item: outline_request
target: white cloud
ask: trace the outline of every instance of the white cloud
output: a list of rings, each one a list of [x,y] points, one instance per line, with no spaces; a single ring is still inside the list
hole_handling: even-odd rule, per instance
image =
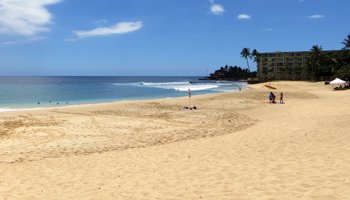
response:
[[[125,34],[127,33],[136,31],[142,28],[142,26],[143,26],[141,21],[136,21],[138,22],[121,22],[114,25],[110,27],[101,27],[90,30],[84,31],[73,31],[77,38],[81,38],[97,36],[106,36],[116,34]]]
[[[41,32],[45,32],[49,31],[48,25],[52,23],[52,15],[47,10],[46,6],[50,5],[55,4],[62,0],[0,0],[0,34],[13,34],[31,37]]]
[[[244,20],[252,19],[251,18],[251,16],[247,14],[239,14],[237,17],[237,19]]]
[[[319,19],[324,17],[324,15],[315,14],[315,15],[308,16],[308,18],[313,19]]]
[[[224,7],[223,6],[219,4],[215,4],[214,0],[209,0],[211,4],[210,10],[212,14],[219,15],[224,13],[225,11]]]

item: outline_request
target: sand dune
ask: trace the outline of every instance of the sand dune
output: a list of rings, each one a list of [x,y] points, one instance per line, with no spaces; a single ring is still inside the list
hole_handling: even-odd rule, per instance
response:
[[[267,104],[268,89],[261,84],[251,86],[249,90],[238,92],[194,96],[192,102],[200,109],[191,111],[180,109],[188,103],[187,98],[121,102],[37,110],[0,113],[0,199],[246,199],[350,199],[350,91],[332,91],[321,83],[293,82],[273,82],[272,84],[285,94],[285,104]]]

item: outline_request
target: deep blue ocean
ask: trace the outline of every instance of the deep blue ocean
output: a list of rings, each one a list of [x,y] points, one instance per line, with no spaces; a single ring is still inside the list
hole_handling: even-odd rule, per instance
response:
[[[125,76],[107,77],[68,77],[0,77],[0,111],[6,111],[16,109],[29,108],[52,107],[70,105],[127,100],[142,99],[167,98],[179,97],[188,95],[188,90],[191,90],[192,95],[218,92],[233,91],[245,88],[247,83],[243,82],[213,81],[205,81],[198,79],[202,77],[145,77],[139,76],[129,77]]]

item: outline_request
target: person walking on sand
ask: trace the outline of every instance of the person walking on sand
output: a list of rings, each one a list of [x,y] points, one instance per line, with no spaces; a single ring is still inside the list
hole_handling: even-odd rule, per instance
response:
[[[283,104],[284,103],[283,98],[283,92],[281,92],[280,95],[280,104]]]

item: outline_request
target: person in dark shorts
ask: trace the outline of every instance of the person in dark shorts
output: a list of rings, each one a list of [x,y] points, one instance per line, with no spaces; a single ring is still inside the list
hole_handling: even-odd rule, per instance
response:
[[[275,100],[276,97],[275,96],[273,92],[270,92],[269,99],[271,104],[272,103],[276,103]]]
[[[283,98],[284,95],[282,91],[280,94],[280,103],[283,104],[284,103]]]

